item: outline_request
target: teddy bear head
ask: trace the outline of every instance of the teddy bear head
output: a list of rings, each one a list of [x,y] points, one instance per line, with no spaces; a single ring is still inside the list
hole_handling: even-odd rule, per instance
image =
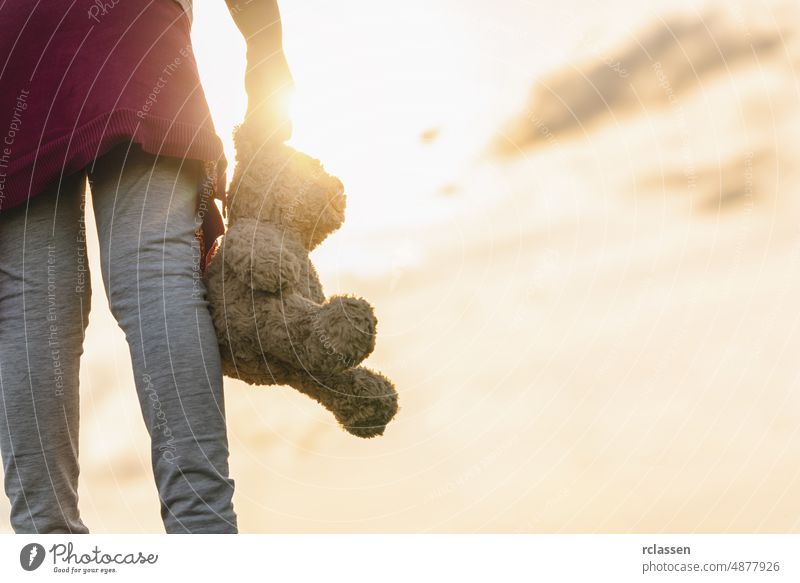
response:
[[[239,218],[251,218],[277,224],[298,235],[303,244],[309,251],[315,248],[331,233],[337,230],[343,223],[346,199],[343,185],[339,179],[327,173],[319,161],[282,143],[272,143],[259,140],[240,125],[234,132],[237,165],[228,195],[228,220],[231,225]]]

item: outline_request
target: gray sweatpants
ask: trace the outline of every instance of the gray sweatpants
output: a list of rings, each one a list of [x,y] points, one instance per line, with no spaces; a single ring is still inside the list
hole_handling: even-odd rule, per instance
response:
[[[94,164],[31,199],[27,205],[0,214],[0,433],[5,491],[11,502],[11,524],[16,533],[88,533],[78,511],[79,364],[91,297],[84,229],[83,192],[88,175],[99,237],[103,280],[112,313],[125,333],[130,350],[141,409],[151,439],[152,465],[167,533],[237,532],[237,523],[231,500],[235,484],[228,476],[228,451],[220,358],[199,269],[199,247],[194,234],[202,219],[196,195],[202,178],[200,162],[148,155],[135,145],[123,144],[96,160]]]

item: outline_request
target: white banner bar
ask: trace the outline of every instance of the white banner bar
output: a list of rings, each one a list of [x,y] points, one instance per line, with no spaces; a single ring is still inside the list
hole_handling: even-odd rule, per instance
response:
[[[745,582],[800,582],[800,535],[499,535],[393,535],[217,535],[173,536],[160,535],[0,536],[0,582],[43,580],[166,581],[189,583],[196,581],[276,581],[280,583],[314,581],[322,583],[449,581],[512,582],[668,581]]]

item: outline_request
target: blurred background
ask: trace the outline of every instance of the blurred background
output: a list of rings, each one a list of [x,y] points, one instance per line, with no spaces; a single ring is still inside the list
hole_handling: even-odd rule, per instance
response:
[[[387,2],[306,0],[282,3],[286,51],[296,80],[293,145],[321,158],[348,185],[348,221],[313,255],[329,292],[354,292],[372,300],[380,319],[378,346],[369,363],[397,381],[402,409],[382,438],[364,441],[344,433],[325,410],[290,388],[255,389],[226,378],[226,397],[239,527],[244,532],[796,532],[800,529],[800,118],[800,8],[793,1],[563,0],[559,2],[422,0]],[[105,306],[94,234],[90,233],[95,298],[82,368],[81,503],[84,520],[94,532],[162,532],[158,503],[125,340]],[[244,116],[244,43],[221,2],[195,1],[194,46],[217,129],[233,161],[230,130]]]

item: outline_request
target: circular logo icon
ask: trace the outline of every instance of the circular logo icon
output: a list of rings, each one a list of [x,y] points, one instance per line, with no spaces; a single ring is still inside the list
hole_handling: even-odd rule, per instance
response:
[[[46,553],[44,547],[37,543],[30,543],[23,547],[20,553],[20,563],[23,569],[27,571],[32,571],[40,567],[44,560]]]

